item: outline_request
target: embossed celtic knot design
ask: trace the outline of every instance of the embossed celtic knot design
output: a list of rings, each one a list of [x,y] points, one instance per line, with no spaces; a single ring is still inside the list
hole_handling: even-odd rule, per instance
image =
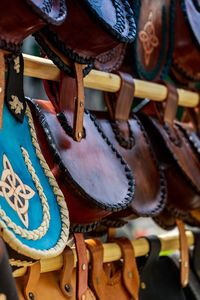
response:
[[[23,224],[28,228],[29,223],[28,214],[29,205],[29,201],[35,194],[35,193],[29,186],[24,184],[17,174],[14,171],[12,167],[10,162],[5,154],[3,156],[3,164],[4,170],[3,170],[0,182],[0,195],[6,199],[8,203],[12,208],[14,210],[15,210]]]
[[[21,110],[22,111],[24,107],[22,103],[20,102],[18,97],[14,95],[11,96],[12,100],[12,101],[9,102],[11,106],[11,109],[15,111],[16,114],[21,114]]]
[[[143,44],[145,63],[147,65],[149,65],[150,59],[150,57],[156,47],[158,47],[159,43],[159,41],[156,35],[155,31],[155,27],[152,20],[153,19],[153,15],[151,11],[149,14],[148,20],[145,24],[143,30],[142,29],[139,33],[139,38],[142,44]]]

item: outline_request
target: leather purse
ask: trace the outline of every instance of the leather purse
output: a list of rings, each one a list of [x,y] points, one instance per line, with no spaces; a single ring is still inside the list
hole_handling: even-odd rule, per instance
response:
[[[63,252],[63,267],[61,270],[41,273],[41,265],[39,261],[29,267],[26,273],[23,277],[16,278],[17,289],[19,298],[19,300],[30,300],[34,299],[41,300],[45,299],[52,300],[57,299],[62,300],[66,299],[77,300],[94,300],[96,299],[93,293],[88,286],[88,264],[86,248],[84,240],[82,234],[75,234],[76,248],[76,252],[78,261],[75,269],[74,264],[75,259],[73,251],[67,246]]]
[[[91,268],[89,272],[89,285],[91,289],[94,293],[97,299],[101,300],[108,299],[114,300],[115,299],[127,300],[131,299],[138,300],[139,280],[139,276],[135,259],[133,246],[129,240],[125,238],[119,238],[114,240],[118,244],[122,251],[122,257],[123,261],[118,261],[110,263],[103,263],[103,247],[101,242],[97,239],[91,240],[87,240],[86,243],[90,253],[91,261]]]
[[[198,82],[200,81],[200,24],[199,20],[200,18],[200,5],[199,1],[193,0],[184,0],[180,1],[176,1],[176,14],[175,23],[174,46],[172,68],[172,73],[179,82],[183,84],[188,84],[188,82],[194,83],[195,81]],[[184,31],[184,35],[182,34]]]
[[[50,83],[46,84],[46,90],[51,102],[39,100],[33,102],[31,106],[36,128],[39,138],[42,151],[57,181],[65,196],[69,212],[72,231],[89,231],[93,230],[103,217],[109,215],[113,211],[121,210],[126,208],[132,200],[134,192],[134,181],[131,170],[121,156],[115,149],[103,132],[93,116],[87,111],[83,112],[84,120],[83,125],[83,130],[78,131],[77,138],[83,137],[78,143],[73,134],[73,125],[76,120],[76,111],[74,108],[74,99],[80,98],[78,102],[84,101],[82,75],[82,69],[77,74],[77,83],[73,77],[63,74],[59,85]]]
[[[136,32],[134,16],[129,4],[128,0],[109,0],[105,1],[99,0],[95,1],[89,0],[77,1],[79,0],[67,0],[68,14],[66,21],[59,29],[54,26],[48,26],[35,35],[38,42],[41,46],[43,50],[52,61],[63,71],[70,75],[74,75],[74,69],[72,65],[70,67],[71,61],[85,65],[83,71],[85,75],[90,71],[93,66],[95,58],[99,55],[107,51],[112,49],[121,43],[125,43],[133,41]]]
[[[200,162],[196,154],[188,140],[184,134],[181,125],[174,120],[176,113],[178,97],[176,90],[172,86],[168,86],[168,94],[164,116],[161,116],[159,121],[158,114],[156,115],[154,103],[149,105],[154,107],[151,114],[155,117],[150,117],[147,115],[140,115],[140,119],[150,138],[160,165],[163,168],[167,182],[168,195],[166,208],[160,214],[153,219],[166,229],[172,229],[175,225],[175,218],[179,218],[190,224],[196,225],[196,220],[192,216],[190,212],[199,208],[200,202],[200,189],[199,191],[200,184],[199,180]]]
[[[16,68],[15,60],[10,60],[7,65],[8,68],[5,93],[6,97],[6,102],[10,105],[4,105],[3,116],[3,127],[0,132],[0,226],[2,236],[6,243],[17,252],[34,259],[45,258],[51,257],[60,254],[68,242],[69,226],[68,210],[62,193],[42,154],[39,144],[30,109],[25,99],[23,92],[23,59],[21,55],[18,61],[19,63]],[[21,120],[18,119],[17,115],[21,115]]]
[[[159,166],[148,136],[142,124],[136,115],[131,114],[134,92],[134,81],[131,75],[122,72],[118,72],[121,78],[121,86],[120,91],[116,94],[106,93],[105,98],[108,110],[108,113],[96,113],[100,125],[108,139],[122,156],[128,164],[135,176],[135,193],[131,203],[127,209],[112,214],[104,220],[104,224],[112,222],[112,226],[116,226],[124,224],[118,221],[133,219],[141,216],[146,217],[154,216],[159,214],[165,206],[166,202],[167,194],[165,177],[163,172]]]

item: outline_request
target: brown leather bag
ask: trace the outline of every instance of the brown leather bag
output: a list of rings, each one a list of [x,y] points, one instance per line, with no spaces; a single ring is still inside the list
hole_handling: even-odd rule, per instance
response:
[[[105,1],[99,0],[94,1],[90,0],[85,0],[81,1],[75,0],[67,0],[68,16],[65,23],[58,29],[54,26],[47,27],[35,36],[37,40],[48,57],[53,60],[56,65],[62,70],[69,74],[74,75],[73,66],[69,66],[69,62],[68,60],[86,65],[84,68],[84,75],[93,67],[94,59],[99,55],[107,51],[112,49],[121,43],[130,42],[134,39],[136,30],[134,16],[129,4],[128,0],[109,0]]]
[[[74,97],[80,98],[78,103],[84,101],[83,88],[83,83],[79,76],[83,77],[81,71],[77,74],[78,88],[75,79],[64,74],[59,87],[53,90],[53,84],[48,85],[47,91],[51,101],[43,101],[39,100],[32,104],[32,109],[37,133],[41,144],[41,148],[47,161],[63,192],[68,206],[72,231],[92,230],[102,218],[107,216],[113,211],[121,210],[126,208],[132,200],[134,192],[133,174],[126,163],[112,145],[103,132],[93,116],[88,112],[84,112],[83,107],[79,107],[82,111],[84,118],[84,126],[83,130],[77,124],[78,130],[76,137],[80,139],[79,132],[82,137],[79,143],[74,140],[73,122],[76,118],[77,113],[74,109]]]
[[[183,84],[187,84],[189,82],[200,81],[200,21],[199,23],[200,15],[200,5],[199,1],[195,0],[184,0],[180,1],[176,1],[176,12],[175,23],[174,46],[173,57],[172,72],[175,77]]]
[[[179,218],[190,224],[196,225],[196,221],[194,221],[190,212],[200,208],[200,162],[196,154],[184,133],[180,124],[175,121],[174,120],[176,113],[178,97],[175,89],[169,86],[168,87],[168,95],[165,109],[164,118],[159,119],[155,117],[149,117],[144,115],[140,115],[140,119],[142,123],[147,131],[156,152],[156,154],[160,164],[164,170],[167,182],[168,194],[167,205],[163,212],[158,216],[155,219],[161,226],[169,229],[175,227],[175,218]]]
[[[63,255],[63,267],[61,270],[44,273],[40,273],[41,271],[41,266],[39,261],[29,267],[27,273],[22,277],[16,278],[17,290],[18,290],[19,300],[42,300],[46,299],[51,300],[57,299],[62,300],[66,299],[77,300],[94,300],[96,299],[93,293],[88,286],[88,262],[86,248],[84,240],[82,234],[75,234],[76,248],[76,252],[78,261],[75,269],[74,266],[74,260],[75,258],[72,250],[68,247],[64,250]]]
[[[166,203],[166,184],[163,171],[159,168],[157,160],[145,130],[137,116],[131,113],[134,93],[134,81],[131,75],[122,72],[118,72],[121,78],[121,86],[120,91],[116,94],[107,93],[105,97],[109,113],[96,113],[99,122],[104,132],[110,141],[126,161],[134,174],[135,174],[135,194],[129,207],[122,211],[115,213],[105,219],[110,223],[112,219],[112,227],[114,223],[119,224],[119,220],[131,219],[140,216],[154,216],[160,213]]]
[[[90,253],[91,259],[91,267],[89,277],[89,285],[94,293],[97,299],[101,300],[108,299],[113,300],[117,299],[124,300],[130,300],[128,299],[138,300],[139,284],[139,276],[135,259],[133,246],[129,240],[125,238],[119,238],[114,240],[118,244],[121,249],[123,262],[119,261],[108,263],[103,264],[103,248],[102,243],[98,240],[87,240],[86,242]]]

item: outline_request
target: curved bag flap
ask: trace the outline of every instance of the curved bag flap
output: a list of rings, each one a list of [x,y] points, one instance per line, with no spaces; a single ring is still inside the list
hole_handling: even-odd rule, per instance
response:
[[[173,49],[174,19],[175,15],[174,8],[175,0],[164,0],[158,1],[148,0],[144,1],[140,0],[135,0],[137,1],[133,1],[133,5],[135,12],[137,20],[137,36],[132,48],[132,54],[134,61],[134,67],[139,77],[148,80],[158,80],[164,77],[167,73],[171,63]]]
[[[34,0],[15,0],[15,2],[11,1],[0,1],[0,10],[1,14],[0,23],[0,48],[8,51],[15,52],[19,53],[21,49],[21,44],[24,39],[29,35],[37,31],[46,25],[46,22],[54,24],[59,24],[65,20],[66,14],[65,0],[42,0],[38,1]],[[9,13],[9,18],[5,18],[5,15]]]
[[[63,185],[69,184],[69,188],[73,189],[73,194],[69,197],[66,196],[66,201],[68,202],[71,222],[89,223],[102,218],[102,214],[107,215],[109,211],[117,211],[127,207],[133,198],[134,188],[134,183],[132,174],[129,168],[125,162],[108,140],[92,115],[88,112],[84,112],[84,129],[85,135],[79,143],[73,140],[69,133],[68,128],[60,124],[54,106],[48,101],[39,100],[35,102],[35,108],[38,116],[36,122],[40,122],[51,150],[51,152],[54,156],[57,167],[51,163],[52,167],[54,166],[54,174],[58,170],[56,178],[61,171],[62,177]],[[77,209],[76,205],[81,205],[81,210]],[[74,195],[74,202],[69,199]],[[41,145],[45,141],[41,139]],[[45,150],[46,146],[43,146],[45,156]],[[65,118],[64,124],[67,125]],[[76,215],[79,216],[77,221]],[[90,208],[91,211],[88,216]]]
[[[0,227],[2,231],[2,235],[7,244],[17,252],[29,257],[37,259],[55,256],[63,250],[68,240],[69,230],[69,225],[68,210],[62,193],[41,152],[36,133],[31,112],[28,105],[25,102],[23,90],[23,71],[22,56],[20,56],[19,63],[19,68],[15,69],[15,65],[11,59],[8,69],[6,95],[8,103],[10,103],[9,112],[7,105],[4,106],[3,115],[4,126],[0,131]],[[23,119],[14,118],[10,111],[15,115],[21,114],[22,109],[24,112]],[[18,84],[16,89],[16,81]]]
[[[53,60],[56,65],[62,70],[73,76],[73,69],[68,61],[68,59],[78,63],[85,64],[87,65],[84,70],[84,75],[92,68],[95,57],[115,47],[121,42],[129,42],[133,40],[135,36],[135,22],[133,13],[127,0],[104,0],[92,1],[86,0],[82,1],[74,0],[67,0],[68,16],[65,22],[58,28],[54,26],[47,27],[35,36],[37,40],[49,58]]]
[[[47,22],[51,24],[58,25],[62,24],[64,21],[67,15],[67,12],[65,0],[26,0],[27,2],[33,9],[37,14]]]
[[[184,83],[192,82],[200,80],[200,58],[199,60],[200,52],[200,21],[199,23],[200,15],[200,11],[198,1],[194,0],[180,0],[182,1],[177,1],[176,6],[175,34],[174,46],[173,61],[173,75],[180,81]],[[184,35],[182,34],[184,31]],[[178,76],[175,75],[178,74]]]

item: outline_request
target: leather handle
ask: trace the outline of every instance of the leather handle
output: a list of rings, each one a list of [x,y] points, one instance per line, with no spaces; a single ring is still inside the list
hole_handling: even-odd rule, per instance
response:
[[[126,121],[130,118],[129,117],[131,111],[134,95],[135,86],[133,77],[130,74],[121,72],[117,72],[121,79],[121,84],[119,92],[114,94],[108,93],[105,94],[105,99],[111,119],[119,121]]]
[[[179,232],[180,253],[181,258],[180,262],[181,276],[181,283],[182,287],[186,287],[189,281],[189,250],[188,245],[187,238],[185,230],[184,224],[181,220],[177,219],[176,222]]]
[[[166,100],[166,104],[164,114],[164,121],[169,124],[173,126],[173,122],[176,117],[177,110],[178,106],[178,93],[176,87],[171,84],[169,84],[165,82],[165,84],[168,90],[168,92]]]
[[[131,242],[130,242],[128,238],[122,237],[123,238],[119,238],[112,240],[115,242],[120,246],[122,252],[123,264],[123,279],[125,286],[133,300],[138,300],[139,292],[139,288],[140,284],[138,268],[137,267],[134,249]]]
[[[73,291],[72,285],[71,283],[73,270],[74,268],[74,255],[72,249],[71,249],[68,247],[67,246],[63,252],[63,267],[61,271],[60,278],[60,287],[65,297],[69,298],[73,298],[72,297],[75,291]]]
[[[0,54],[0,128],[2,128],[3,109],[4,103],[5,87],[5,60],[3,51],[1,49]]]
[[[81,233],[74,233],[74,238],[76,247],[77,259],[77,272],[78,276],[77,277],[77,299],[79,300],[83,300],[85,296],[86,298],[86,294],[88,287],[88,266],[87,251],[83,234]]]

